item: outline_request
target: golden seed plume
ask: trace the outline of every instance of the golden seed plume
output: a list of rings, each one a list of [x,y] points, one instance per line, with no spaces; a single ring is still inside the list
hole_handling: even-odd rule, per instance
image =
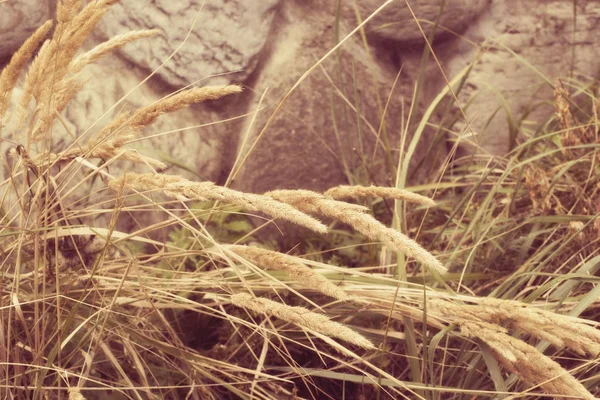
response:
[[[505,329],[493,324],[482,322],[475,322],[468,320],[458,320],[462,334],[470,338],[478,338],[489,346],[498,362],[509,371],[518,375],[529,384],[538,385],[547,393],[574,396],[586,399],[596,399],[593,395],[576,379],[557,363],[540,352],[534,347],[520,340],[507,335]]]
[[[435,206],[436,204],[433,200],[428,197],[424,196],[399,188],[372,186],[368,187],[362,186],[348,186],[342,185],[330,189],[325,192],[325,196],[329,196],[335,199],[353,198],[362,197],[379,197],[388,198],[405,201],[431,207]]]
[[[349,299],[349,296],[340,288],[323,276],[300,262],[298,262],[296,257],[293,257],[277,252],[250,246],[231,245],[227,247],[234,252],[266,270],[274,270],[285,271],[298,282],[307,288],[313,289],[327,295],[344,301]]]
[[[99,44],[95,47],[87,52],[77,56],[70,66],[70,73],[76,73],[81,71],[85,66],[90,64],[112,51],[134,41],[152,36],[161,32],[155,29],[156,30],[147,30],[133,31],[118,35],[105,42]]]
[[[81,1],[68,0],[57,3],[57,25],[52,38],[43,45],[31,66],[24,85],[23,92],[20,102],[20,125],[27,115],[27,110],[32,98],[36,100],[36,107],[38,119],[33,131],[32,141],[38,141],[47,136],[48,129],[56,117],[57,113],[61,112],[65,105],[56,102],[56,94],[65,90],[66,79],[70,72],[70,66],[75,55],[91,31],[110,6],[119,0],[103,0],[90,2],[81,12],[77,13],[81,5]]]
[[[137,110],[132,113],[123,113],[117,116],[115,120],[100,131],[97,137],[96,141],[100,141],[112,134],[121,135],[129,135],[140,131],[147,126],[155,122],[160,115],[178,110],[197,103],[210,100],[216,100],[225,96],[242,92],[242,88],[237,85],[225,85],[223,86],[208,86],[181,91]]]
[[[258,313],[270,316],[274,316],[282,320],[296,324],[318,332],[330,337],[337,338],[365,349],[375,349],[375,346],[366,338],[346,326],[331,320],[325,315],[313,312],[303,307],[293,307],[270,300],[262,298],[258,298],[246,293],[242,293],[231,296],[231,301],[234,305],[251,310]]]
[[[373,240],[382,242],[391,248],[414,258],[431,270],[444,275],[448,270],[439,260],[409,237],[396,230],[387,227],[371,216],[353,207],[347,203],[330,199],[318,193],[305,190],[278,190],[266,193],[270,197],[291,205],[301,211],[311,214],[321,215],[337,219],[349,225],[359,232]]]
[[[16,84],[22,70],[32,57],[35,51],[44,39],[53,25],[51,21],[47,21],[32,34],[12,57],[9,63],[2,71],[0,75],[0,121],[6,112],[12,91]]]
[[[132,112],[124,112],[116,116],[114,120],[86,143],[85,145],[70,149],[58,155],[52,154],[46,157],[48,161],[69,161],[79,156],[109,159],[118,155],[121,159],[141,163],[145,163],[159,170],[166,168],[165,164],[157,160],[141,155],[134,150],[123,148],[129,141],[135,139],[144,128],[154,122],[160,115],[178,110],[199,102],[218,99],[228,95],[241,92],[242,88],[236,85],[228,85],[224,86],[210,86],[182,91]],[[143,36],[156,33],[154,31],[138,32],[137,34]],[[98,54],[87,54],[93,58]],[[81,62],[88,62],[84,58]],[[106,48],[99,51],[104,52]],[[123,38],[127,40],[132,38]]]
[[[487,298],[475,305],[459,305],[447,301],[432,299],[429,303],[429,308],[431,312],[437,313],[452,321],[457,318],[467,319],[500,325],[505,325],[511,329],[518,329],[540,339],[545,340],[554,345],[561,348],[566,347],[582,355],[588,354],[595,357],[600,355],[600,331],[574,318],[538,308],[516,301]]]
[[[159,170],[165,169],[166,165],[160,161],[140,154],[134,149],[124,148],[128,141],[135,139],[142,129],[156,121],[159,116],[165,113],[172,112],[198,102],[217,99],[230,94],[239,93],[242,89],[234,84],[225,86],[212,86],[182,91],[150,105],[141,108],[132,113],[124,112],[117,116],[113,122],[104,128],[84,145],[69,149],[59,154],[43,154],[33,160],[39,165],[60,162],[70,161],[77,157],[96,158],[107,160],[117,156],[122,160],[130,161],[138,163],[144,163]],[[110,48],[128,41],[156,33],[156,31],[140,31],[129,37],[122,38],[95,52],[96,48],[83,55],[79,63],[87,63],[100,56]],[[61,96],[55,96],[59,99],[54,101],[61,106],[65,106],[71,98],[66,98],[63,102]],[[74,88],[73,96],[79,88],[74,84],[64,86]],[[82,65],[76,65],[77,69]]]
[[[211,182],[193,182],[178,176],[162,174],[144,174],[128,173],[123,176],[110,182],[109,187],[118,188],[122,186],[140,191],[160,190],[168,196],[185,201],[191,199],[202,200],[216,200],[239,206],[247,210],[263,212],[273,217],[287,220],[320,233],[324,233],[328,230],[321,222],[301,212],[287,204],[277,201],[270,197],[261,195],[240,192],[224,187],[218,186]]]

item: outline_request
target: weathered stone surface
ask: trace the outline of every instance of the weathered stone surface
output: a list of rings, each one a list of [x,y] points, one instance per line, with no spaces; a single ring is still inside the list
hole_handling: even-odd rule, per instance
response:
[[[367,32],[383,38],[405,43],[410,42],[423,42],[423,35],[414,19],[415,15],[425,33],[429,35],[434,22],[439,19],[438,23],[437,36],[447,36],[446,29],[458,34],[468,28],[484,9],[489,6],[492,0],[455,0],[441,1],[437,0],[415,1],[408,1],[410,9],[405,0],[398,0],[390,3],[370,21],[367,27]],[[346,22],[357,26],[359,22],[357,16],[360,16],[360,21],[364,20],[385,3],[381,0],[372,0],[360,1],[342,1],[342,17]]]
[[[212,75],[231,73],[212,80],[212,82],[225,83],[244,80],[255,68],[258,54],[267,40],[274,11],[280,0],[245,1],[241,0],[213,0],[205,2],[200,0],[155,1],[123,0],[111,8],[100,23],[97,30],[99,37],[106,39],[115,35],[132,30],[159,28],[165,33],[151,42],[143,42],[133,43],[121,52],[123,57],[148,70],[154,70],[162,64],[185,39],[190,29],[194,26],[188,39],[168,63],[163,66],[158,74],[165,82],[178,88]]]
[[[10,57],[19,47],[39,26],[52,17],[53,1],[49,0],[20,0],[16,1],[10,1],[0,2],[0,61]]]
[[[425,42],[403,0],[392,2],[366,26],[368,47],[359,34],[345,43],[295,89],[268,125],[269,118],[297,80],[336,44],[336,29],[340,38],[357,25],[355,2],[362,19],[385,1],[342,1],[341,17],[336,20],[336,1],[312,0],[250,2],[213,0],[207,2],[187,43],[156,75],[161,79],[132,94],[124,104],[129,108],[139,106],[209,75],[244,68],[243,73],[222,77],[219,82],[243,83],[248,88],[243,95],[162,118],[150,134],[190,125],[196,125],[255,110],[263,91],[267,91],[256,120],[249,116],[244,123],[218,125],[189,132],[162,136],[139,145],[168,153],[204,178],[223,182],[239,151],[243,153],[258,139],[237,177],[234,186],[257,193],[277,187],[323,189],[347,181],[352,177],[389,185],[389,164],[394,164],[400,150],[400,133],[407,119],[415,81],[422,75],[421,101],[413,109],[413,123],[446,83],[474,59],[478,58],[459,97],[460,105],[470,104],[465,113],[484,152],[503,154],[508,150],[509,128],[518,133],[520,116],[540,122],[554,113],[547,100],[551,98],[551,85],[558,76],[597,78],[600,64],[596,56],[600,47],[596,37],[600,22],[600,0],[578,1],[575,23],[571,1],[477,0],[447,1],[439,24],[453,31],[434,43],[435,60],[431,57],[424,66],[419,65]],[[154,2],[124,0],[106,15],[89,47],[104,38],[136,29],[159,28],[165,35],[126,45],[119,53],[123,60],[108,58],[90,73],[94,78],[66,113],[66,118],[80,132],[141,80],[148,71],[157,68],[183,40],[198,13],[201,1]],[[413,11],[422,20],[435,20],[439,12],[439,0],[412,1]],[[431,138],[425,136],[414,160],[425,159],[430,172],[445,153],[426,154]],[[27,16],[33,28],[42,22],[45,3]],[[16,9],[30,2],[0,3],[0,10],[9,5]],[[453,126],[457,134],[467,129],[464,119]],[[1,35],[0,48],[11,38],[7,28]],[[513,116],[514,126],[508,127],[507,111]],[[388,152],[382,149],[386,132]],[[397,73],[402,68],[400,78],[394,86]],[[9,22],[22,18],[16,13]],[[406,132],[414,133],[414,123]],[[379,129],[384,120],[386,129]],[[424,28],[432,25],[422,21]]]
[[[400,127],[406,115],[402,111],[404,103],[403,95],[412,91],[413,72],[403,72],[391,96],[392,87],[400,68],[385,57],[379,58],[363,45],[359,37],[350,39],[302,82],[285,101],[279,110],[275,110],[287,93],[307,70],[335,44],[335,15],[317,7],[302,6],[298,3],[288,2],[282,8],[276,19],[277,28],[253,87],[256,103],[266,89],[265,103],[267,107],[250,126],[241,130],[249,132],[248,146],[240,151],[244,154],[251,145],[252,151],[234,185],[243,190],[261,192],[276,188],[303,188],[319,190],[359,177],[384,185],[391,185],[390,164],[397,164],[400,145]],[[408,71],[414,70],[421,53],[403,55]],[[268,122],[275,111],[274,119]]]
[[[575,16],[572,3],[558,0],[540,2],[535,7],[531,1],[519,0],[494,1],[480,19],[475,20],[464,34],[466,40],[456,40],[445,49],[448,75],[452,76],[478,57],[459,98],[463,106],[474,96],[478,97],[465,111],[481,147],[478,151],[503,156],[509,149],[509,138],[511,130],[515,134],[537,125],[522,126],[519,121],[526,116],[527,121],[542,123],[554,113],[552,103],[552,87],[557,78],[574,78],[586,82],[599,77],[600,66],[598,32],[600,28],[600,1],[595,0],[578,2]],[[468,128],[464,122],[456,127],[457,133]],[[486,42],[482,48],[474,45]],[[513,123],[509,125],[509,116]],[[478,150],[471,148],[471,152]]]

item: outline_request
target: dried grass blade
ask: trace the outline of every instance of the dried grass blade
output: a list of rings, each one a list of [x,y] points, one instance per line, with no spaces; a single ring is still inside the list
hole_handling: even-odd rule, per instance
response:
[[[327,295],[344,301],[349,299],[349,296],[340,288],[323,276],[300,262],[296,261],[296,258],[274,251],[267,250],[256,247],[250,246],[230,245],[229,249],[266,270],[272,270],[285,271],[298,282],[307,288],[313,289]]]
[[[330,320],[327,316],[310,311],[303,307],[293,307],[270,300],[262,298],[258,298],[246,293],[242,293],[231,296],[231,301],[234,305],[254,311],[258,313],[276,317],[285,321],[294,323],[298,325],[318,332],[330,337],[334,337],[365,349],[375,349],[375,347],[368,339],[342,324]]]
[[[218,186],[211,182],[193,182],[178,176],[162,174],[144,174],[128,173],[123,176],[110,182],[109,187],[118,189],[122,186],[140,191],[159,190],[169,196],[183,201],[194,199],[203,201],[210,200],[216,200],[239,206],[247,210],[263,212],[275,218],[280,218],[308,228],[316,232],[325,233],[328,229],[317,220],[301,212],[289,205],[275,200],[268,196],[240,192],[224,187]]]
[[[337,200],[346,198],[369,197],[380,197],[401,200],[431,207],[435,206],[436,204],[432,199],[400,188],[371,186],[367,187],[358,185],[356,186],[349,186],[341,185],[327,190],[324,194],[325,196],[329,196]]]
[[[301,211],[312,214],[316,214],[337,219],[349,225],[357,231],[374,240],[379,241],[396,250],[416,259],[432,271],[442,274],[447,273],[447,268],[434,256],[412,239],[398,231],[387,227],[368,214],[358,210],[347,203],[330,199],[318,193],[304,190],[278,190],[266,193],[266,194],[277,200],[287,203]]]

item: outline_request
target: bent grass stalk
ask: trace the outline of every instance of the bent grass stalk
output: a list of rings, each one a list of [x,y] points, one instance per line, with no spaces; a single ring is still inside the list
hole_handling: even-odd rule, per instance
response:
[[[335,298],[342,301],[349,300],[349,296],[340,288],[326,278],[300,262],[296,258],[274,251],[267,250],[252,246],[231,245],[227,247],[237,254],[256,264],[258,266],[267,270],[285,271],[293,278],[307,289],[311,289],[319,291],[324,294]]]
[[[507,335],[505,330],[497,325],[481,322],[458,320],[462,334],[467,337],[480,339],[492,349],[495,356],[502,366],[521,377],[530,384],[539,386],[547,393],[557,395],[574,396],[585,399],[596,399],[593,395],[576,379],[557,363],[541,353],[534,347],[522,341]]]
[[[387,227],[371,216],[353,207],[348,207],[347,203],[330,199],[318,193],[304,190],[276,190],[265,194],[275,199],[287,203],[304,212],[338,219],[369,238],[381,242],[394,249],[416,259],[429,269],[439,274],[445,274],[448,270],[438,259],[420,246],[417,242],[398,231]]]
[[[421,205],[430,207],[434,207],[436,204],[432,199],[400,188],[384,187],[373,186],[367,187],[358,185],[356,186],[345,186],[341,185],[327,190],[324,194],[325,196],[329,196],[337,200],[347,198],[370,197],[380,197],[398,200],[402,200]]]
[[[125,44],[156,35],[155,29],[121,34],[83,53],[79,49],[100,19],[116,0],[93,1],[84,6],[80,0],[58,1],[56,26],[50,39],[43,42],[53,26],[48,20],[23,44],[0,74],[0,131],[14,115],[19,126],[15,139],[28,141],[12,153],[21,158],[4,184],[3,207],[10,195],[18,199],[0,227],[2,278],[0,340],[0,384],[14,397],[43,397],[55,389],[74,399],[85,399],[88,389],[116,392],[125,397],[217,398],[246,396],[250,386],[253,398],[270,399],[295,396],[306,385],[311,395],[329,390],[315,382],[299,360],[335,364],[363,388],[396,397],[406,397],[406,390],[477,394],[490,388],[483,371],[472,369],[464,380],[453,379],[470,361],[470,344],[464,340],[460,365],[452,365],[456,353],[451,345],[441,346],[446,321],[460,326],[462,337],[484,341],[504,368],[549,394],[593,398],[591,384],[598,376],[593,366],[579,375],[575,367],[569,372],[550,357],[507,333],[512,329],[586,357],[600,354],[600,334],[588,321],[543,310],[536,305],[491,298],[457,297],[425,287],[422,282],[400,283],[396,278],[333,265],[327,278],[308,266],[319,266],[315,261],[252,246],[233,245],[213,238],[208,225],[186,208],[197,223],[195,227],[153,200],[142,206],[125,206],[123,189],[140,192],[156,191],[178,200],[215,200],[288,221],[324,234],[328,228],[311,215],[337,219],[369,238],[415,259],[440,275],[447,271],[443,263],[413,240],[376,220],[365,207],[337,200],[361,197],[385,197],[433,208],[434,200],[395,187],[339,186],[324,193],[280,190],[261,195],[240,192],[207,182],[192,182],[179,176],[151,173],[126,173],[107,184],[117,195],[101,201],[114,203],[109,229],[99,228],[102,202],[66,201],[81,182],[59,178],[54,170],[87,164],[92,157],[111,161],[93,170],[103,172],[112,161],[133,162],[159,170],[167,166],[126,146],[163,115],[192,105],[242,92],[238,85],[210,86],[180,91],[141,108],[120,113],[86,143],[61,151],[52,148],[51,132],[65,119],[61,114],[85,83],[83,68]],[[535,212],[566,209],[555,204],[574,185],[588,196],[571,207],[570,214],[552,216],[584,229],[581,221],[570,218],[593,215],[597,198],[595,172],[594,155],[579,158],[579,147],[591,146],[598,134],[598,99],[593,99],[591,122],[581,125],[569,106],[573,100],[560,82],[555,87],[557,122],[562,130],[560,150],[547,151],[523,161],[515,157],[499,181],[484,181],[485,185],[515,187],[503,181],[511,164],[522,166],[528,196],[509,188],[510,204],[529,204]],[[524,252],[501,234],[489,239],[472,226],[501,219],[496,216],[522,217],[488,202],[465,209],[446,246],[473,253],[469,263],[506,245],[505,254]],[[302,287],[304,299],[315,305],[329,295],[328,316],[288,304],[298,300],[276,289],[287,286],[282,282],[247,279],[234,264],[227,268],[213,259],[214,253],[203,247],[204,241],[231,252],[267,271],[284,271]],[[519,262],[519,276],[508,290],[500,285],[492,295],[514,297],[518,290],[540,296],[545,284],[541,268],[557,251],[546,257],[558,228],[547,236],[535,231],[521,241],[530,245],[539,236],[551,244]],[[409,335],[415,343],[419,332],[396,333],[397,325],[413,320],[439,332],[432,337],[423,328],[423,358],[428,351],[427,375],[440,379],[427,386],[405,380],[401,372],[411,369],[402,354]],[[140,228],[135,235],[115,230],[120,214],[143,209],[165,214],[190,232],[188,237],[165,241],[142,237],[172,223],[158,223]],[[302,339],[290,337],[285,329],[277,330],[273,341],[244,333],[263,329],[261,324],[238,316],[241,308],[297,325],[313,333]],[[380,340],[386,353],[359,356],[330,337],[372,351],[375,344],[359,333],[363,330]],[[583,275],[569,282],[569,291],[555,305],[573,303],[588,283]],[[18,104],[12,110],[10,100],[20,75],[32,59]],[[439,100],[438,96],[420,125],[403,164],[407,165],[418,138]],[[447,215],[459,215],[441,203],[429,211],[445,215],[438,237],[446,236]],[[593,311],[594,288],[578,311]],[[310,69],[314,70],[351,36],[346,37]],[[288,365],[295,374],[279,374],[271,365]],[[200,326],[211,326],[211,335],[193,336]],[[552,183],[543,172],[561,170]],[[453,275],[444,276],[448,291],[454,286]],[[308,75],[308,70],[286,95],[286,99]],[[552,158],[556,165],[539,164],[534,161]],[[356,326],[356,330],[333,320],[333,316]],[[581,231],[581,244],[591,237],[589,231]],[[276,292],[282,303],[265,298]],[[597,224],[589,224],[593,234],[597,243]],[[322,338],[329,347],[321,347],[314,337]],[[443,386],[460,381],[462,388]],[[495,246],[491,252],[484,249],[489,241]],[[552,187],[551,198],[540,196]],[[530,218],[517,223],[532,226]],[[384,356],[374,364],[371,355]],[[567,168],[559,154],[571,161]],[[580,164],[586,168],[570,174]],[[464,247],[469,237],[475,245]],[[406,178],[407,169],[397,172]]]
[[[231,301],[234,305],[254,311],[257,313],[269,316],[274,316],[282,320],[296,324],[323,334],[329,337],[337,338],[357,346],[369,350],[377,349],[368,339],[349,328],[337,322],[330,320],[327,316],[310,311],[303,307],[294,307],[263,298],[258,298],[246,293],[240,293],[232,296]]]
[[[230,204],[238,205],[247,210],[263,212],[276,218],[281,218],[308,228],[316,232],[324,233],[328,230],[323,224],[311,217],[282,202],[277,201],[267,196],[239,192],[232,189],[218,186],[211,182],[193,182],[178,176],[159,174],[143,174],[129,173],[110,182],[109,186],[116,189],[122,186],[128,188],[140,191],[147,191],[156,190],[161,191],[166,195],[184,201],[191,199],[202,200],[218,200]]]

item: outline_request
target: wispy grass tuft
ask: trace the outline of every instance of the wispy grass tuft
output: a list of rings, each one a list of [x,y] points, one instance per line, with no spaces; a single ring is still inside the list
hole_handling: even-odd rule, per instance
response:
[[[599,395],[600,370],[594,360],[600,352],[597,275],[600,269],[598,137],[600,127],[598,87],[571,79],[555,83],[555,117],[533,131],[521,126],[523,138],[505,158],[468,157],[443,164],[438,181],[406,188],[408,170],[398,170],[398,188],[353,185],[334,187],[323,194],[304,190],[277,190],[262,195],[239,192],[210,182],[197,182],[157,172],[169,165],[130,148],[159,117],[190,105],[240,94],[237,84],[185,89],[136,110],[124,110],[100,130],[77,129],[85,134],[61,149],[53,139],[69,137],[62,112],[85,84],[85,66],[134,40],[151,40],[157,31],[126,32],[84,53],[79,48],[114,0],[92,1],[64,0],[57,3],[56,27],[50,39],[51,22],[42,25],[13,57],[0,75],[0,134],[15,143],[6,162],[8,176],[0,185],[0,391],[9,399],[67,398],[72,399],[118,398],[213,399],[348,398],[452,398],[541,396],[591,398]],[[242,211],[263,214],[318,233],[289,254],[280,253],[276,242],[266,241]],[[387,163],[407,166],[426,127],[450,131],[452,126],[433,126],[432,115],[450,89],[445,88],[414,128],[413,108],[402,131],[412,137],[405,156],[398,160],[386,136]],[[376,211],[341,199],[381,197],[403,202],[394,211],[403,232],[386,226]],[[404,263],[401,254],[414,259],[434,274],[419,274]],[[10,103],[19,76],[28,68],[21,98]],[[357,256],[352,267],[331,251]],[[332,50],[299,79],[294,89],[331,54]],[[5,132],[12,117],[22,129]],[[402,279],[381,271],[403,269]],[[361,235],[335,227],[338,220]],[[380,245],[400,254],[395,262]],[[314,217],[334,220],[329,228]],[[137,172],[121,173],[135,163]],[[339,38],[335,50],[351,38]]]
[[[287,203],[304,212],[337,219],[345,223],[366,236],[374,240],[379,241],[396,250],[416,259],[429,269],[439,274],[447,273],[447,269],[444,265],[412,239],[398,231],[387,227],[361,210],[347,205],[347,203],[329,199],[321,194],[304,190],[300,191],[279,190],[266,193],[277,200]]]

